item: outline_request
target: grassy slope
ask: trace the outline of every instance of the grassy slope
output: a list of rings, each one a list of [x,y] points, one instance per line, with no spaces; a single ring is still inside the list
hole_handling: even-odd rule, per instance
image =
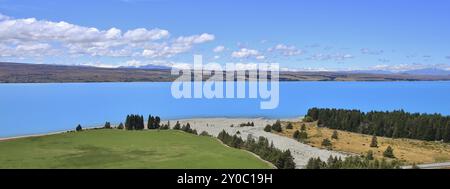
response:
[[[214,138],[199,136],[181,132],[173,131],[130,131],[108,130],[92,130],[76,133],[74,132],[40,137],[28,138],[0,142],[0,168],[271,168],[268,164],[249,153],[244,151],[226,147]]]
[[[367,151],[372,150],[376,158],[383,158],[383,152],[389,145],[393,147],[395,155],[397,159],[410,164],[413,163],[430,163],[450,161],[450,144],[409,139],[395,139],[384,137],[377,137],[379,148],[371,148],[370,143],[373,136],[356,133],[342,131],[338,131],[339,140],[331,140],[333,145],[333,150],[364,155]],[[326,138],[331,139],[333,131],[332,129],[324,128],[319,128],[316,123],[304,123],[307,127],[308,139],[307,143],[316,147],[321,147],[322,140]],[[290,130],[285,130],[285,128],[281,134],[287,137],[292,137],[295,131],[300,129],[301,122],[293,123],[294,129]]]

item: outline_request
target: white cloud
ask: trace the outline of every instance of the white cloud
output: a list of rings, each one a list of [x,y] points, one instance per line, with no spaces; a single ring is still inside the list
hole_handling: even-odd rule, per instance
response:
[[[259,52],[256,50],[244,48],[242,48],[238,51],[234,51],[231,56],[234,58],[245,58],[256,57],[261,56]]]
[[[279,44],[274,47],[268,49],[269,52],[278,52],[285,56],[292,56],[299,55],[303,54],[303,51],[299,49],[298,49],[294,46],[290,46],[283,44]]]
[[[123,37],[128,41],[135,42],[143,42],[157,40],[161,39],[166,38],[169,36],[169,32],[167,30],[163,30],[159,29],[148,30],[144,28],[139,28],[137,29],[131,30],[126,32]]]
[[[153,29],[139,28],[130,30],[123,32],[120,29],[114,28],[103,30],[91,27],[86,27],[64,22],[55,22],[43,20],[38,20],[34,18],[18,19],[13,19],[1,14],[0,15],[0,43],[2,49],[8,49],[7,53],[2,51],[0,56],[31,56],[39,49],[52,50],[52,52],[60,52],[61,54],[97,56],[110,56],[114,57],[121,56],[169,57],[181,53],[189,51],[194,45],[203,43],[214,40],[214,35],[204,33],[199,35],[183,36],[176,38],[172,40],[168,39],[170,35],[169,31],[157,28]]]
[[[310,57],[311,60],[326,61],[330,60],[339,61],[350,59],[354,58],[354,56],[350,54],[340,53],[331,54],[327,54],[317,53],[319,54],[315,54]]]
[[[214,40],[215,36],[210,34],[205,33],[200,35],[184,36],[179,37],[175,40],[169,43],[165,42],[166,43],[159,43],[147,44],[142,52],[142,56],[153,58],[160,57],[171,57],[177,54],[183,53],[188,51],[196,44],[198,44],[208,42]]]
[[[187,36],[187,37],[182,36],[177,38],[176,42],[182,44],[191,44],[189,45],[203,43],[211,41],[215,39],[215,36],[210,34],[204,33],[200,35]]]
[[[218,53],[222,52],[226,49],[225,48],[224,46],[218,46],[214,48],[213,51],[213,52]]]
[[[57,50],[51,48],[51,45],[50,45],[46,43],[27,43],[25,44],[20,44],[16,46],[10,46],[2,44],[0,44],[0,57],[21,57],[25,56],[30,57],[39,57],[51,55],[55,55],[57,52]]]

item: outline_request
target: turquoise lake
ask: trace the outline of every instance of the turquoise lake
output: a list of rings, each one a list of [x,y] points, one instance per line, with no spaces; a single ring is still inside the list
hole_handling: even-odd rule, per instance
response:
[[[142,114],[146,117],[150,114],[159,116],[163,119],[171,119],[201,117],[251,117],[290,118],[304,115],[310,107],[345,108],[360,109],[364,111],[377,110],[392,110],[403,109],[410,112],[435,113],[450,115],[450,82],[284,82],[280,83],[280,99],[278,108],[271,110],[260,110],[260,99],[176,99],[172,97],[170,89],[171,83],[78,83],[56,84],[0,84],[0,137],[4,137],[34,134],[73,129],[79,124],[86,126],[102,125],[106,120],[115,123],[123,122],[126,115],[131,113]]]

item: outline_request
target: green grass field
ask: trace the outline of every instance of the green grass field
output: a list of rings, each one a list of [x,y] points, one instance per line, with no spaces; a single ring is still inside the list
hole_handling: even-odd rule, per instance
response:
[[[271,168],[271,166],[246,151],[230,148],[223,145],[218,141],[211,137],[198,136],[178,131],[132,131],[110,130],[89,130],[91,131],[76,132],[29,138],[24,138],[0,142],[0,168],[146,168],[188,168],[261,168]]]

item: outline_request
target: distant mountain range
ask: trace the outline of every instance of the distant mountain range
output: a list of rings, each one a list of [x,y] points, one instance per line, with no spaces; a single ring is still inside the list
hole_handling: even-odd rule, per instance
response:
[[[122,66],[118,68],[122,68],[137,69],[157,70],[169,70],[172,68],[168,66],[155,65],[149,64],[148,65],[136,66]]]
[[[0,62],[0,83],[56,83],[79,82],[170,82],[175,80],[179,76],[171,75],[170,67],[164,66],[150,65],[134,67],[105,68],[86,66],[75,66],[59,65],[37,64],[13,63],[4,63]],[[445,80],[450,81],[450,75],[447,70],[431,69],[424,69],[420,70],[414,70],[399,73],[382,71],[363,71],[341,72],[295,71],[280,71],[279,78],[280,81],[440,81]],[[208,79],[210,75],[204,75],[202,79]]]
[[[361,70],[349,71],[346,73],[356,73],[375,74],[392,74],[411,75],[416,75],[435,76],[446,76],[450,75],[450,70],[447,70],[435,68],[427,68],[423,69],[420,69],[404,71],[397,71],[397,72],[385,70]]]

